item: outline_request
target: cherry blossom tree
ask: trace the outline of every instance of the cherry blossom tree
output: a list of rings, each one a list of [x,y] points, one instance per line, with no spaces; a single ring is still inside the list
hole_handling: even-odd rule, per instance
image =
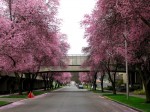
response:
[[[131,65],[135,67],[136,73],[137,71],[142,81],[145,88],[146,98],[146,102],[150,103],[150,93],[149,89],[150,83],[150,74],[149,61],[150,63],[149,56],[149,45],[150,27],[150,17],[149,12],[150,10],[149,3],[148,1],[144,1],[136,0],[135,1],[129,0],[130,1],[124,0],[126,1],[117,1],[116,6],[117,11],[118,11],[124,20],[125,21],[125,25],[126,31],[125,29],[126,36],[125,34],[128,44],[128,59]]]
[[[149,40],[148,38],[150,33],[149,32],[149,22],[150,18],[149,11],[149,2],[145,1],[135,0],[136,1],[128,0],[98,0],[94,10],[93,9],[93,13],[90,15],[85,15],[85,18],[82,23],[85,27],[85,37],[89,43],[89,45],[85,50],[86,53],[90,54],[91,62],[96,64],[98,63],[102,63],[102,64],[106,70],[110,80],[114,89],[114,95],[115,93],[115,75],[119,66],[124,63],[125,55],[125,50],[124,43],[125,39],[127,40],[128,44],[128,60],[130,65],[135,65],[140,75],[144,85],[146,89],[146,102],[150,102],[150,97],[148,86],[150,84],[149,77],[149,66],[147,66],[149,62]],[[113,76],[113,78],[110,77]]]
[[[0,2],[2,2],[6,8],[3,8],[3,10],[1,10],[0,22],[2,23],[0,27],[7,30],[2,30],[1,29],[0,34],[2,37],[0,43],[1,41],[1,48],[0,52],[2,60],[5,59],[1,64],[1,69],[4,71],[14,72],[16,76],[22,78],[23,74],[24,73],[30,75],[32,75],[32,79],[36,78],[41,66],[54,66],[59,65],[64,66],[64,64],[62,60],[64,57],[68,49],[68,45],[65,40],[64,42],[63,36],[59,31],[59,25],[60,23],[56,16],[57,12],[57,8],[59,4],[60,3],[56,0],[49,0],[46,4],[44,0],[5,0],[1,0]],[[33,80],[30,81],[33,82]]]
[[[61,84],[66,84],[70,83],[72,76],[70,72],[56,72],[55,75],[53,75],[55,81],[59,82]]]
[[[92,74],[91,76],[90,73],[86,72],[79,72],[79,81],[82,83],[86,84],[88,88],[88,85],[91,85],[93,80]]]
[[[60,81],[64,84],[66,84],[70,83],[72,76],[70,72],[64,72],[62,75],[62,81]]]
[[[118,50],[118,46],[122,46],[122,42],[123,38],[119,38],[122,36],[122,31],[125,29],[121,27],[123,26],[121,16],[118,14],[117,13],[115,9],[114,10],[115,1],[108,1],[102,0],[104,1],[98,1],[95,9],[91,15],[87,15],[86,14],[85,19],[82,24],[84,24],[86,32],[85,31],[85,36],[87,39],[89,43],[89,47],[84,50],[86,52],[90,53],[91,66],[93,66],[92,69],[95,71],[99,70],[100,72],[100,67],[104,67],[109,77],[110,82],[111,81],[113,89],[113,93],[116,94],[115,85],[115,79],[117,70],[122,60],[120,60],[121,55],[120,55]],[[96,74],[95,75],[98,73],[96,71]],[[96,70],[95,70],[94,69],[96,68]]]

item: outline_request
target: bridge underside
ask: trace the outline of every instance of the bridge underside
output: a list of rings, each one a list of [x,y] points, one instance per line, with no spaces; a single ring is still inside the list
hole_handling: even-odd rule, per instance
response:
[[[67,64],[68,62],[68,66],[66,68],[54,67],[56,68],[52,67],[44,67],[40,69],[40,71],[41,73],[46,72],[90,72],[90,68],[89,67],[85,68],[82,68],[81,66],[87,58],[87,56],[81,55],[71,55],[67,56],[68,61],[67,59],[66,62]],[[123,69],[118,69],[117,72],[125,72],[125,68],[121,68]],[[115,69],[115,67],[113,71],[112,69],[111,72],[114,72]]]
[[[62,68],[58,67],[54,68],[48,67],[50,68],[42,68],[41,67],[40,72],[90,72],[90,69],[88,68],[80,68],[82,67],[78,65],[76,66],[69,66],[65,68]]]

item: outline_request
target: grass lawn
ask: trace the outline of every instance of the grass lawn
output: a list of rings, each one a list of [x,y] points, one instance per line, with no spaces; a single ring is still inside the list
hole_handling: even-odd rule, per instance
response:
[[[5,105],[10,104],[10,102],[0,101],[0,106],[4,106]]]
[[[145,103],[145,99],[136,97],[130,96],[128,100],[127,101],[126,95],[122,94],[112,95],[114,94],[105,94],[104,92],[103,96],[105,96],[113,100],[126,104],[132,107],[134,107],[141,110],[145,112],[150,112],[150,104]]]
[[[145,100],[146,99],[142,98],[131,96],[130,95],[128,100],[125,94],[120,94],[114,95],[110,92],[105,90],[104,91],[102,94],[101,90],[95,90],[97,91],[93,90],[91,90],[89,91],[94,91],[92,92],[97,93],[110,99],[124,104],[128,105],[128,106],[136,108],[142,110],[144,112],[150,112],[150,104],[146,103],[145,104]],[[87,89],[89,90],[88,88]]]

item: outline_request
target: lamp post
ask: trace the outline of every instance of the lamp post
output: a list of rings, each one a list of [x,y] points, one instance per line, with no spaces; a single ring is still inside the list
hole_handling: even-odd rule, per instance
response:
[[[125,22],[125,27],[124,36],[123,36],[125,40],[125,58],[126,72],[126,95],[128,100],[129,98],[129,81],[128,68],[128,57],[127,59],[128,55],[128,51],[127,46],[128,48],[127,37],[127,27],[126,29],[127,25],[126,20]]]
[[[126,33],[125,35],[125,56],[126,70],[126,91],[127,99],[129,99],[129,82],[128,69],[128,62],[127,55],[128,49],[127,51],[127,46]]]

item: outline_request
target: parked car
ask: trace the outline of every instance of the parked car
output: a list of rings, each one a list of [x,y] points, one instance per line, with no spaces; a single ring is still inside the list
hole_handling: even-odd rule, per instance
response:
[[[83,85],[79,85],[78,87],[79,89],[83,89]]]

